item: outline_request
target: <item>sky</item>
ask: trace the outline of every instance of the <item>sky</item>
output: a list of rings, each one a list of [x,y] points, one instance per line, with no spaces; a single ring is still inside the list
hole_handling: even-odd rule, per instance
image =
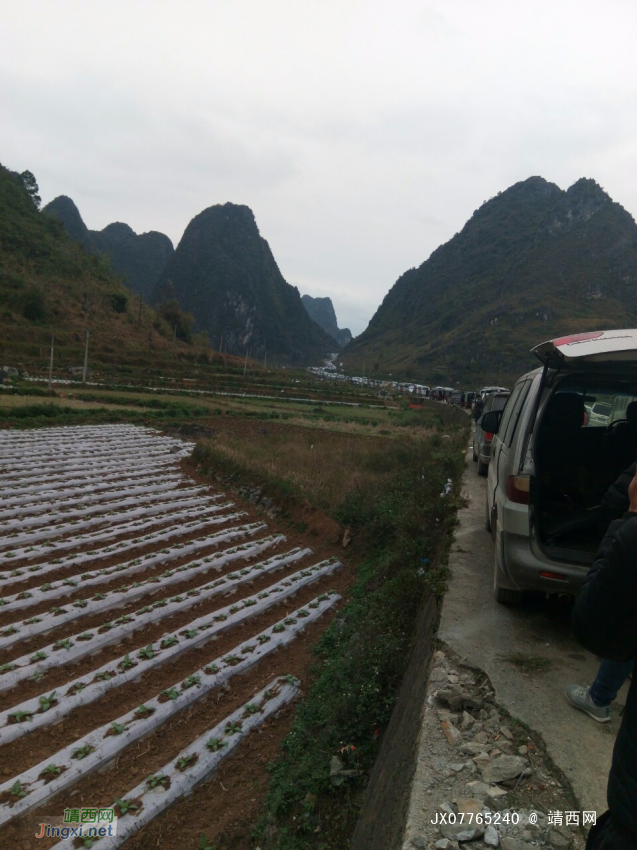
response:
[[[163,231],[177,244],[190,219],[209,206],[229,201],[250,206],[286,280],[308,295],[332,297],[340,325],[360,334],[397,278],[458,232],[482,203],[516,182],[538,174],[565,189],[582,176],[594,179],[635,217],[637,210],[637,4],[632,0],[429,0],[48,0],[3,0],[0,40],[0,162],[13,170],[34,172],[44,204],[61,194],[72,197],[91,230],[122,220],[138,232]]]

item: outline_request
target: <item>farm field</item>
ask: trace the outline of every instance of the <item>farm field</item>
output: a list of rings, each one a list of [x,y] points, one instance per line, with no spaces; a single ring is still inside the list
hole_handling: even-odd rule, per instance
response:
[[[334,613],[351,578],[332,543],[318,538],[312,548],[298,535],[283,532],[249,505],[239,504],[221,488],[184,474],[182,460],[192,453],[193,444],[131,423],[0,431],[0,835],[0,847],[86,846],[53,838],[34,841],[38,823],[58,820],[66,808],[80,805],[106,808],[118,798],[120,819],[117,838],[100,838],[96,847],[149,847],[144,836],[161,813],[161,848],[194,848],[210,824],[222,825],[228,816],[228,800],[215,785],[199,784],[223,764],[238,760],[237,782],[249,767],[241,755],[280,721],[274,719],[297,696],[308,661],[308,649]]]

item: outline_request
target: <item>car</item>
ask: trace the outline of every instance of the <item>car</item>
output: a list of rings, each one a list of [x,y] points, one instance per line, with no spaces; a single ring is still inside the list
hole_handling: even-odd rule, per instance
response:
[[[481,415],[475,424],[474,430],[473,451],[473,459],[477,464],[477,471],[478,475],[487,476],[491,452],[493,433],[483,430],[480,424],[485,414],[490,411],[501,412],[505,409],[510,394],[507,390],[506,392],[494,392],[487,395]]]
[[[570,597],[578,593],[609,522],[600,505],[605,491],[637,456],[637,328],[576,334],[547,341],[532,349],[542,366],[522,376],[516,383],[504,410],[485,413],[480,420],[483,431],[494,434],[487,482],[486,525],[494,540],[493,590],[499,603],[519,604],[528,590]],[[603,411],[592,413],[598,404],[604,404]]]

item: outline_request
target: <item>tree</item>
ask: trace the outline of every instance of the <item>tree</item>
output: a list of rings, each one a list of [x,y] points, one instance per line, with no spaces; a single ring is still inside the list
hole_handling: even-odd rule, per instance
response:
[[[41,198],[38,193],[39,189],[36,179],[32,172],[26,170],[19,175],[22,183],[25,189],[29,195],[35,206],[39,209],[41,202]]]
[[[156,313],[160,317],[172,328],[176,338],[188,343],[192,343],[192,328],[194,324],[194,317],[190,314],[183,312],[179,307],[178,300],[174,299],[160,304],[156,308]]]

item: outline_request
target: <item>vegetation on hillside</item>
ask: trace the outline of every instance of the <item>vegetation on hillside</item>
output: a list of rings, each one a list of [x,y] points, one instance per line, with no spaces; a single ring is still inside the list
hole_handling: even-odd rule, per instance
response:
[[[181,308],[195,316],[196,328],[207,332],[214,347],[238,355],[249,353],[256,359],[278,365],[317,363],[336,347],[333,340],[309,318],[302,304],[298,290],[284,280],[267,243],[260,235],[253,214],[248,207],[228,203],[207,208],[190,222],[174,254],[169,261],[155,290],[154,303],[177,299]]]
[[[342,358],[348,370],[360,372],[365,362],[368,375],[388,375],[430,383],[477,385],[487,382],[509,383],[535,364],[529,350],[536,344],[562,334],[600,328],[633,327],[637,321],[637,227],[631,216],[593,181],[581,179],[566,192],[536,176],[515,185],[484,204],[449,242],[435,250],[426,262],[402,275],[383,301],[366,331],[349,344]]]

